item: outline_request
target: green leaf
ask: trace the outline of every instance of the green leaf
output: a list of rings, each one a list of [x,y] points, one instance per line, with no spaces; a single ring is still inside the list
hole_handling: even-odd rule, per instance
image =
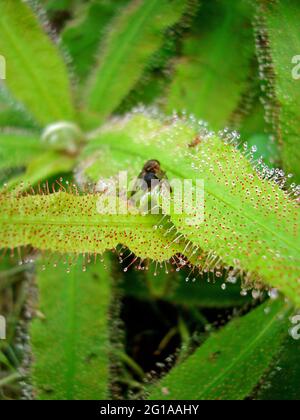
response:
[[[39,129],[38,125],[24,107],[24,106],[17,101],[12,96],[6,89],[0,89],[0,125],[1,129],[16,129],[16,127],[23,129],[29,129],[38,133]]]
[[[117,5],[114,0],[102,1],[104,0],[94,0],[84,5],[80,5],[76,13],[75,19],[71,21],[62,33],[62,40],[72,58],[72,63],[76,73],[81,80],[85,80],[96,60],[96,55],[100,40],[103,38],[106,29],[111,20],[116,14],[120,12],[120,8],[128,2],[128,0],[118,0]]]
[[[11,369],[11,366],[7,358],[4,353],[0,350],[0,363],[7,367],[7,368]],[[0,386],[3,385],[2,383]]]
[[[56,176],[63,174],[68,173],[73,170],[74,164],[74,158],[50,150],[39,154],[28,163],[25,173],[14,177],[7,182],[7,189],[11,190],[16,189],[19,191],[25,190],[29,188],[34,186],[40,182],[44,181],[51,178],[51,177]]]
[[[276,98],[279,102],[279,119],[281,132],[280,137],[282,144],[282,159],[284,167],[288,173],[293,173],[295,176],[295,181],[300,183],[300,169],[299,165],[300,157],[299,141],[300,127],[300,81],[293,78],[293,69],[297,65],[292,63],[293,57],[298,56],[300,49],[300,35],[299,31],[300,9],[299,1],[291,0],[280,0],[271,6],[266,18],[270,43],[269,47],[275,71],[276,76],[274,81],[275,87]]]
[[[41,260],[38,267],[37,279],[39,295],[38,316],[33,322],[30,328],[33,358],[32,379],[35,393],[37,398],[43,400],[97,400],[107,398],[109,375],[109,358],[108,354],[109,330],[108,316],[111,297],[111,276],[109,263],[99,263],[89,266],[86,273],[83,273],[84,259],[80,258],[72,265],[70,274],[66,273],[67,267],[59,264],[57,268],[49,267],[43,271],[48,260]]]
[[[34,195],[26,197],[7,193],[0,194],[0,248],[31,245],[37,249],[63,253],[88,254],[101,254],[108,250],[115,248],[119,244],[126,246],[139,257],[143,259],[148,258],[158,261],[167,260],[184,249],[182,243],[174,243],[172,235],[168,235],[166,231],[167,222],[161,223],[161,216],[147,215],[103,215],[98,212],[97,205],[99,198],[99,194],[76,195],[74,190],[73,195],[63,192],[47,195]]]
[[[289,337],[285,340],[282,352],[270,370],[263,379],[261,384],[258,389],[253,395],[253,399],[258,400],[263,400],[267,401],[274,400],[284,400],[291,401],[300,400],[300,387],[299,383],[300,367],[299,361],[300,347],[300,342]]]
[[[7,107],[4,107],[0,105],[0,127],[11,129],[12,128],[31,129],[35,129],[36,125],[32,119],[23,112],[22,111]]]
[[[0,387],[3,387],[12,383],[17,382],[17,381],[22,379],[22,377],[20,373],[18,372],[5,377],[4,378],[0,380]]]
[[[165,104],[165,94],[167,87],[171,84],[173,75],[172,72],[173,64],[176,58],[184,36],[190,28],[194,18],[202,4],[197,0],[188,0],[188,6],[180,21],[166,31],[164,41],[160,49],[155,54],[148,65],[145,69],[141,77],[129,93],[124,99],[120,105],[115,111],[116,114],[123,115],[141,104],[151,106],[157,106],[161,109]]]
[[[185,361],[177,366],[150,391],[149,400],[161,399],[166,400],[243,400],[249,395],[260,379],[274,357],[279,351],[282,344],[282,338],[288,329],[287,318],[291,308],[279,300],[272,303],[268,302],[244,317],[235,319],[219,332],[213,333],[207,341],[191,356]]]
[[[235,0],[229,2],[225,0],[219,1],[212,0],[204,3],[194,24],[194,29],[184,42],[182,56],[176,61],[174,78],[168,94],[166,110],[169,112],[185,110],[208,122],[213,129],[222,129],[229,121],[231,114],[235,111],[246,88],[251,71],[251,60],[254,55],[254,45],[251,27],[251,16],[252,10],[245,1]]]
[[[300,217],[298,205],[273,180],[269,181],[270,173],[253,170],[253,166],[259,167],[259,162],[250,163],[234,144],[234,138],[223,140],[210,133],[207,135],[200,132],[200,144],[196,147],[188,147],[199,134],[198,124],[193,124],[183,120],[162,120],[152,118],[142,113],[137,114],[106,126],[87,147],[86,153],[94,156],[102,151],[101,161],[105,160],[105,152],[110,144],[110,159],[115,154],[115,159],[119,166],[130,169],[129,173],[139,174],[145,162],[150,159],[158,159],[170,179],[193,180],[194,187],[197,180],[204,180],[205,208],[205,223],[187,223],[189,217],[184,210],[183,214],[171,214],[171,219],[180,234],[184,235],[185,239],[205,252],[212,253],[213,261],[218,261],[228,267],[235,267],[247,272],[250,278],[261,281],[279,289],[300,306],[299,267],[299,221]],[[194,215],[201,215],[204,209],[194,204]],[[114,166],[113,159],[105,163],[111,167],[111,176]],[[204,264],[199,264],[202,269],[211,268],[206,266],[204,258]],[[98,168],[98,179],[102,168]],[[101,148],[101,144],[105,144],[105,148]]]
[[[92,117],[96,122],[102,121],[114,111],[142,75],[144,69],[153,55],[163,44],[165,30],[176,23],[181,17],[187,6],[187,0],[149,0],[138,0],[132,2],[115,20],[105,40],[98,67],[88,82],[87,93],[85,100]]]
[[[46,10],[46,11],[51,12],[59,11],[63,11],[67,9],[71,9],[73,5],[79,2],[78,0],[41,0],[42,3]]]
[[[1,11],[0,22],[0,53],[6,60],[7,73],[5,84],[12,94],[27,107],[30,112],[42,126],[60,120],[73,120],[74,114],[70,91],[70,86],[66,68],[56,48],[44,32],[40,24],[28,5],[20,0],[0,0]]]
[[[25,166],[38,154],[44,153],[45,149],[40,140],[35,134],[31,135],[30,133],[11,133],[7,134],[3,131],[0,135],[0,169],[6,169],[20,167]]]

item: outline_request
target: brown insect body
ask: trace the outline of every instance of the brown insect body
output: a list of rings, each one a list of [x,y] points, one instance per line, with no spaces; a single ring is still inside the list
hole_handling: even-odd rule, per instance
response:
[[[188,146],[191,148],[198,146],[200,143],[201,145],[202,140],[200,136],[197,136]]]
[[[157,160],[150,160],[145,163],[145,164],[142,171],[139,176],[138,179],[143,179],[146,183],[149,190],[154,186],[158,185],[162,179],[166,178],[165,172],[161,170],[160,162]]]

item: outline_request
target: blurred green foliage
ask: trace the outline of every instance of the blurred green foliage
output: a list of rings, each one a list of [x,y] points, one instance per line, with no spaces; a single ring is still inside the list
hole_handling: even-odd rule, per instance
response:
[[[183,0],[43,0],[26,3],[20,0],[0,0],[0,53],[7,61],[7,77],[0,87],[0,185],[18,189],[18,198],[32,191],[47,195],[53,183],[54,192],[61,188],[62,178],[71,186],[84,173],[91,178],[100,171],[103,177],[128,166],[134,171],[141,167],[137,152],[129,158],[120,150],[112,150],[100,135],[97,158],[82,172],[82,165],[94,150],[90,132],[76,133],[75,148],[65,147],[57,138],[45,143],[41,139],[47,125],[63,121],[76,122],[82,129],[95,130],[113,116],[125,114],[139,104],[156,107],[162,113],[194,114],[195,119],[205,119],[208,129],[221,130],[226,126],[241,133],[240,150],[253,148],[253,160],[263,157],[266,162],[294,174],[291,194],[297,197],[299,177],[299,81],[292,78],[292,58],[300,53],[300,6],[298,0]],[[14,250],[0,250],[0,314],[7,318],[7,340],[0,342],[0,399],[99,399],[154,398],[225,399],[299,399],[299,345],[288,336],[289,316],[293,311],[280,295],[274,303],[258,289],[248,293],[244,288],[248,273],[243,273],[231,284],[226,276],[216,278],[214,270],[194,276],[192,264],[179,271],[150,261],[138,270],[134,255],[128,250],[117,250],[119,261],[111,255],[93,266],[89,256],[41,255],[31,246],[22,251],[17,242]],[[297,286],[292,281],[285,286],[298,302]],[[284,276],[273,274],[275,283],[280,285]],[[295,250],[299,236],[296,230],[294,244]],[[281,256],[272,248],[275,260]],[[25,227],[21,229],[25,237],[29,229]],[[299,267],[292,272],[299,275]]]

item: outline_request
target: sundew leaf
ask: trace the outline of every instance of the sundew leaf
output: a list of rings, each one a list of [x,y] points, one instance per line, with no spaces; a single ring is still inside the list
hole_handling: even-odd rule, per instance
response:
[[[0,363],[7,367],[7,368],[12,369],[12,367],[9,361],[6,356],[2,351],[0,348]],[[6,385],[5,384],[5,377],[4,380],[2,384],[0,386]]]
[[[0,132],[0,169],[5,169],[25,166],[38,154],[45,153],[45,147],[41,143],[40,139],[35,134],[31,135],[30,133],[13,133]]]
[[[74,158],[70,156],[62,154],[53,150],[44,151],[40,149],[40,153],[28,160],[25,172],[19,175],[13,177],[6,182],[6,189],[12,190],[16,189],[19,191],[25,191],[39,183],[47,180],[59,175],[69,173],[73,168],[75,164]]]
[[[188,4],[187,0],[175,0],[171,2],[167,0],[135,0],[130,3],[115,20],[104,42],[102,53],[100,57],[99,64],[88,82],[87,91],[85,102],[95,121],[102,121],[114,111],[142,75],[144,69],[153,55],[163,44],[165,30],[176,23],[182,16]]]
[[[267,47],[273,63],[275,74],[275,78],[269,82],[274,84],[276,99],[279,103],[279,120],[280,130],[279,137],[281,141],[283,165],[287,172],[295,175],[295,181],[300,183],[300,169],[299,165],[300,157],[299,144],[300,122],[300,81],[299,70],[297,73],[297,65],[300,60],[294,61],[299,55],[300,47],[300,35],[299,31],[300,9],[300,4],[295,0],[279,0],[262,9],[265,13],[266,21],[266,25],[269,41]]]
[[[30,116],[25,115],[25,113],[19,110],[17,110],[7,106],[1,106],[0,104],[0,127],[2,128],[9,129],[13,128],[30,129],[36,129],[36,125]]]
[[[39,131],[40,129],[37,122],[33,118],[23,105],[18,102],[6,89],[1,86],[0,93],[0,125],[1,129],[16,129],[16,127],[23,129],[29,129],[33,131]]]
[[[101,133],[95,134],[97,138],[89,144],[88,149],[92,155],[101,148],[101,144],[110,145],[110,157],[116,151],[116,160],[120,166],[122,155],[124,168],[130,167],[138,174],[147,159],[158,159],[169,178],[192,180],[195,186],[197,180],[204,180],[205,208],[205,223],[196,223],[192,226],[185,211],[181,214],[171,214],[171,219],[178,231],[195,246],[208,253],[212,253],[208,259],[216,266],[224,264],[228,267],[239,267],[248,273],[249,278],[260,280],[267,284],[280,289],[296,304],[300,306],[299,265],[299,208],[297,203],[275,183],[275,171],[271,172],[264,168],[258,173],[253,167],[259,167],[259,162],[250,162],[234,143],[234,139],[227,132],[226,138],[222,140],[212,133],[200,133],[198,124],[178,119],[161,120],[149,117],[141,112],[133,116],[106,126]],[[204,210],[193,202],[192,211],[193,216],[199,216]],[[207,259],[198,263],[205,271]],[[196,138],[199,144],[195,147],[190,147]],[[246,152],[251,158],[251,150]]]
[[[86,270],[84,258],[80,257],[72,266],[70,273],[66,273],[67,267],[61,263],[55,268],[45,268],[49,262],[46,258],[39,261],[37,272],[37,282],[39,299],[38,314],[30,326],[30,336],[33,356],[32,377],[35,397],[40,400],[81,400],[104,399],[108,397],[109,372],[109,310],[111,298],[112,279],[109,260],[89,265]]]
[[[80,80],[85,80],[96,60],[96,55],[100,41],[104,35],[108,25],[116,14],[120,12],[121,7],[128,3],[128,0],[118,0],[117,2],[113,0],[106,1],[100,0],[94,0],[85,5],[80,5],[76,11],[75,19],[71,21],[62,33],[62,40],[69,52],[72,58],[72,62],[76,73]]]
[[[166,223],[161,223],[162,215],[105,215],[98,213],[97,206],[99,194],[78,195],[65,192],[60,192],[48,195],[40,195],[18,196],[14,194],[4,193],[0,195],[0,248],[11,248],[29,245],[41,250],[73,254],[102,254],[107,250],[114,249],[119,244],[126,246],[138,257],[142,259],[150,258],[156,261],[168,260],[183,249],[182,244],[174,243],[173,236],[167,235]]]
[[[254,42],[251,29],[251,16],[252,10],[247,1],[234,0],[229,2],[225,0],[219,1],[204,2],[200,10],[200,14],[195,20],[194,27],[190,34],[183,44],[183,50],[175,65],[173,81],[167,95],[166,111],[169,112],[185,110],[208,122],[212,128],[219,129],[225,126],[238,105],[247,85],[248,79],[251,73],[251,60],[254,55]]]
[[[69,81],[65,65],[56,48],[44,32],[29,6],[21,0],[0,0],[1,11],[0,22],[1,37],[0,42],[0,54],[5,57],[7,72],[5,84],[15,98],[19,100],[24,105],[41,125],[49,124],[59,120],[73,120],[74,112],[71,98]]]
[[[291,401],[300,400],[300,386],[299,382],[300,366],[299,362],[300,348],[300,342],[295,340],[291,337],[287,337],[284,343],[281,353],[273,365],[264,377],[257,389],[252,395],[252,399],[268,401],[272,400]]]
[[[156,105],[163,108],[165,104],[165,94],[167,87],[171,84],[173,76],[172,72],[173,62],[178,55],[179,47],[184,36],[193,23],[194,18],[202,4],[197,0],[188,0],[188,6],[180,21],[166,31],[163,45],[155,54],[144,71],[140,79],[115,111],[116,115],[123,114],[130,111],[141,104],[151,106]]]
[[[279,300],[272,303],[268,302],[243,317],[235,319],[217,333],[213,333],[201,347],[185,361],[177,366],[150,390],[149,400],[161,399],[166,400],[182,400],[186,399],[193,400],[243,400],[249,395],[281,348],[283,338],[288,328],[288,315],[291,309],[288,305]]]
[[[70,0],[42,0],[42,3],[46,10],[48,12],[63,11],[67,9],[72,9],[73,6],[80,2],[76,1]]]
[[[0,127],[7,128],[26,128],[30,129],[35,128],[33,122],[29,119],[25,119],[21,113],[16,113],[14,110],[10,109],[1,109],[0,112]]]

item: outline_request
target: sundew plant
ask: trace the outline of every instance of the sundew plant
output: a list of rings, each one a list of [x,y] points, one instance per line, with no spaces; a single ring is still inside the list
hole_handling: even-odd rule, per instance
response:
[[[299,236],[300,152],[300,3],[296,0],[44,0],[38,1],[0,0],[0,400],[300,400],[300,240]]]

